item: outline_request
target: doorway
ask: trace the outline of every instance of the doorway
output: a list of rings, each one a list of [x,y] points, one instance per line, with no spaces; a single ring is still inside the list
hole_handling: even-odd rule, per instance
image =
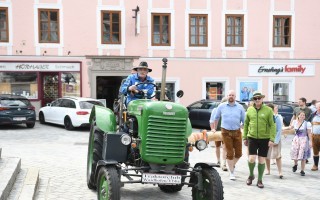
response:
[[[115,99],[117,99],[119,94],[119,90],[122,80],[127,77],[117,76],[97,76],[96,79],[96,91],[97,99],[105,99],[106,103],[106,107],[112,110],[113,108],[113,104]]]
[[[41,85],[43,89],[42,96],[41,95],[42,99],[41,103],[43,107],[44,106],[48,103],[50,103],[58,98],[59,98],[59,94],[60,90],[59,85],[59,73],[57,72],[51,72],[49,73],[41,73]]]

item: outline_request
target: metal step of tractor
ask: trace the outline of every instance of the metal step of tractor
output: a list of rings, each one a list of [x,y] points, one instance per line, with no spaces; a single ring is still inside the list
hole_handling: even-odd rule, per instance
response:
[[[1,157],[0,160],[0,200],[4,200],[8,197],[13,186],[17,176],[21,168],[21,159],[19,158],[5,157]]]

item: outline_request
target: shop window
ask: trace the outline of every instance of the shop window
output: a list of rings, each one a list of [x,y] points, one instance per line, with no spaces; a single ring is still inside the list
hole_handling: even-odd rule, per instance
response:
[[[273,100],[276,101],[288,101],[289,97],[289,83],[273,83]]]
[[[9,41],[8,28],[8,8],[4,7],[0,7],[0,42],[7,42]]]
[[[175,84],[173,83],[166,83],[166,90],[165,97],[166,95],[165,99],[169,99],[169,100],[174,102],[176,97],[175,94]],[[161,90],[161,83],[156,83],[156,86],[157,84],[159,90]]]
[[[244,32],[243,34],[244,26],[244,16],[242,15],[226,15],[226,19],[225,30],[226,31],[225,36],[225,46],[232,47],[243,47],[243,42]]]
[[[190,15],[189,20],[189,45],[192,46],[207,46],[207,32],[208,28],[207,19],[208,18],[207,15],[196,15],[192,14],[194,15]]]
[[[119,11],[102,11],[101,14],[102,15],[101,17],[102,23],[101,21],[102,40],[102,44],[121,44],[121,12]]]
[[[19,95],[24,96],[29,99],[38,99],[38,90],[37,77],[37,73],[35,72],[0,72],[0,90],[2,94],[8,94]]]
[[[78,72],[64,72],[62,73],[61,74],[61,78],[62,92],[62,96],[76,96],[80,97],[80,73]]]
[[[39,9],[39,42],[42,43],[59,43],[59,10],[47,9]]]
[[[225,95],[224,91],[225,85],[225,83],[221,82],[206,82],[206,99],[217,100],[221,100]]]
[[[291,16],[274,16],[273,27],[273,47],[290,47],[291,45]]]
[[[170,42],[171,38],[170,33],[170,14],[163,14],[156,13],[152,14],[152,45],[155,46],[170,46]]]

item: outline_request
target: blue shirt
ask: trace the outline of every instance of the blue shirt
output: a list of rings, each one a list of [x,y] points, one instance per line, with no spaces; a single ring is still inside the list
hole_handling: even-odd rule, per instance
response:
[[[275,144],[279,144],[281,138],[282,130],[283,119],[281,115],[277,114],[279,115],[274,115],[275,119],[276,127],[276,134],[274,142]]]
[[[123,94],[127,95],[126,104],[127,104],[131,101],[136,99],[143,98],[143,96],[137,94],[135,95],[131,94],[131,92],[128,93],[128,87],[134,85],[136,85],[141,82],[139,79],[137,72],[136,74],[132,74],[128,76],[122,85],[120,89],[120,92]],[[140,84],[142,85],[138,85],[137,88],[139,90],[147,90],[147,97],[150,98],[154,92],[154,85],[150,84]],[[147,76],[145,81],[143,82],[146,83],[154,83],[154,79],[149,76]]]
[[[217,119],[217,122],[221,116],[222,118],[221,123],[221,127],[228,130],[236,130],[240,129],[241,123],[243,124],[244,123],[245,115],[245,111],[243,107],[243,106],[236,102],[232,104],[231,104],[228,102],[223,102],[225,103],[221,103],[217,108],[216,114],[215,114],[214,118],[215,122]]]

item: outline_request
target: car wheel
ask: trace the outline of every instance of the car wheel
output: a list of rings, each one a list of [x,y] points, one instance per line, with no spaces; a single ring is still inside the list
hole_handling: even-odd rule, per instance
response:
[[[39,115],[39,120],[40,124],[45,124],[45,118],[43,112],[40,112]]]
[[[26,124],[27,128],[33,128],[35,126],[35,122],[31,123],[28,123]]]
[[[69,130],[73,130],[74,128],[73,124],[72,126],[72,122],[70,118],[71,117],[66,116],[68,117],[65,117],[64,121],[65,129]]]

